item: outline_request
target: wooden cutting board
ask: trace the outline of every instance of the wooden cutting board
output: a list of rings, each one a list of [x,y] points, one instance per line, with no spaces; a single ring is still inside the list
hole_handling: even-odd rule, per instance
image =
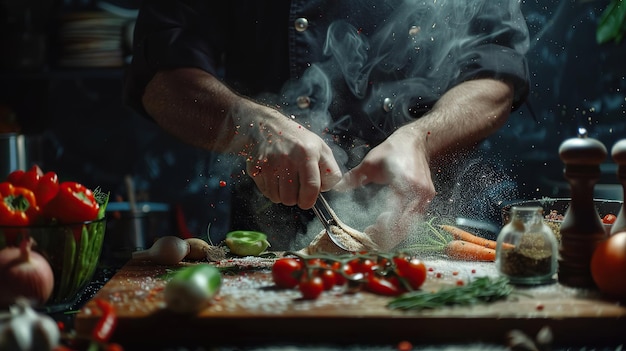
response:
[[[220,265],[235,265],[242,268],[237,274],[224,275],[223,286],[215,302],[194,317],[176,315],[164,309],[163,294],[166,273],[181,266],[195,263],[183,263],[175,267],[156,266],[148,262],[135,260],[129,262],[93,297],[104,299],[112,303],[120,320],[113,339],[122,343],[134,342],[164,344],[197,343],[249,343],[272,342],[373,343],[393,344],[406,340],[415,344],[481,342],[505,343],[507,331],[517,329],[534,336],[543,327],[549,327],[553,333],[556,344],[600,345],[626,341],[626,307],[616,302],[601,298],[597,292],[561,286],[557,283],[533,288],[517,288],[514,294],[504,301],[465,307],[452,307],[421,311],[399,311],[386,308],[389,298],[362,292],[345,295],[341,289],[324,292],[319,299],[312,301],[301,300],[298,290],[278,290],[273,285],[269,268],[273,260],[253,258],[220,261]],[[434,259],[425,261],[429,271],[423,290],[435,290],[480,276],[493,276],[497,274],[493,263],[462,262]],[[101,314],[92,299],[77,313],[75,327],[79,335],[88,335]]]

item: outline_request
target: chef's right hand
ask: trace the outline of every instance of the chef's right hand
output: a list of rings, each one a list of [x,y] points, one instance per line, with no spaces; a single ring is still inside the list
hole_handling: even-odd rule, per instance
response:
[[[147,112],[166,130],[191,144],[209,150],[240,155],[247,160],[247,170],[261,192],[273,202],[307,209],[312,207],[320,191],[330,190],[341,178],[341,173],[330,147],[317,135],[275,109],[258,103],[229,89],[217,78],[202,70],[193,67],[159,71],[148,84],[142,100]]]
[[[241,124],[241,129],[246,128],[245,133],[249,142],[244,148],[248,173],[252,178],[260,191],[273,202],[290,206],[297,205],[303,209],[308,209],[313,206],[319,193],[330,189],[340,180],[342,175],[339,167],[329,146],[317,135],[288,117],[273,109],[264,107],[260,107],[255,113],[253,119],[245,124]]]

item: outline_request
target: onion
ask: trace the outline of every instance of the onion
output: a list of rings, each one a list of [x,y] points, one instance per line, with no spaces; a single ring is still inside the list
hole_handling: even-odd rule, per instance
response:
[[[197,313],[210,303],[220,290],[222,283],[222,279],[220,271],[216,267],[203,263],[198,265],[188,266],[176,272],[166,286],[164,292],[164,298],[168,309],[174,312],[184,314],[190,314]]]
[[[46,259],[38,253],[31,250],[33,239],[26,239],[21,242],[20,247],[6,247],[0,251],[0,287],[0,307],[7,307],[15,303],[18,298],[22,297],[32,301],[35,305],[39,304],[42,305],[48,300],[52,293],[54,285],[54,276],[50,265]]]
[[[152,246],[149,249],[133,252],[132,258],[137,259],[147,259],[155,263],[163,265],[172,265],[180,263],[190,251],[190,246],[188,242],[176,236],[165,236],[156,240]]]
[[[210,244],[202,239],[198,238],[188,238],[184,240],[190,245],[190,250],[185,259],[188,260],[198,261],[203,260],[207,260],[207,256],[208,252],[211,248]]]

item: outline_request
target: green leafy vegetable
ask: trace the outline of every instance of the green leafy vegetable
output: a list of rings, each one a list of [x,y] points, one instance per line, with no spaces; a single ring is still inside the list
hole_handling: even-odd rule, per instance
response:
[[[435,292],[419,291],[415,291],[404,294],[392,300],[388,303],[387,307],[391,309],[410,310],[415,310],[432,309],[446,306],[461,305],[465,306],[474,304],[491,302],[503,299],[512,294],[513,288],[505,277],[492,278],[488,277],[480,277],[463,286],[457,286],[440,290]]]
[[[600,44],[606,43],[613,40],[616,43],[620,43],[626,32],[626,4],[621,0],[612,0],[602,14],[600,18],[596,32],[596,41]]]

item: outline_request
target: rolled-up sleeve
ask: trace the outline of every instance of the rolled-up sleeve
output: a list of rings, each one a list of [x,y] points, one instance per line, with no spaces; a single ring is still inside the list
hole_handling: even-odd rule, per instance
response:
[[[526,55],[529,45],[529,36],[525,20],[518,6],[505,1],[508,6],[498,1],[485,2],[484,8],[474,20],[471,27],[476,39],[468,42],[463,53],[458,60],[461,68],[458,82],[483,77],[488,77],[505,80],[512,83],[514,87],[514,98],[513,109],[519,107],[526,99],[529,92],[529,76]]]
[[[219,33],[220,20],[217,14],[221,11],[213,2],[205,1],[189,1],[152,0],[144,1],[137,18],[133,42],[133,57],[129,68],[126,73],[124,85],[124,99],[126,104],[146,116],[141,100],[145,87],[158,70],[181,67],[195,67],[216,75],[218,68],[222,39],[213,33]]]

